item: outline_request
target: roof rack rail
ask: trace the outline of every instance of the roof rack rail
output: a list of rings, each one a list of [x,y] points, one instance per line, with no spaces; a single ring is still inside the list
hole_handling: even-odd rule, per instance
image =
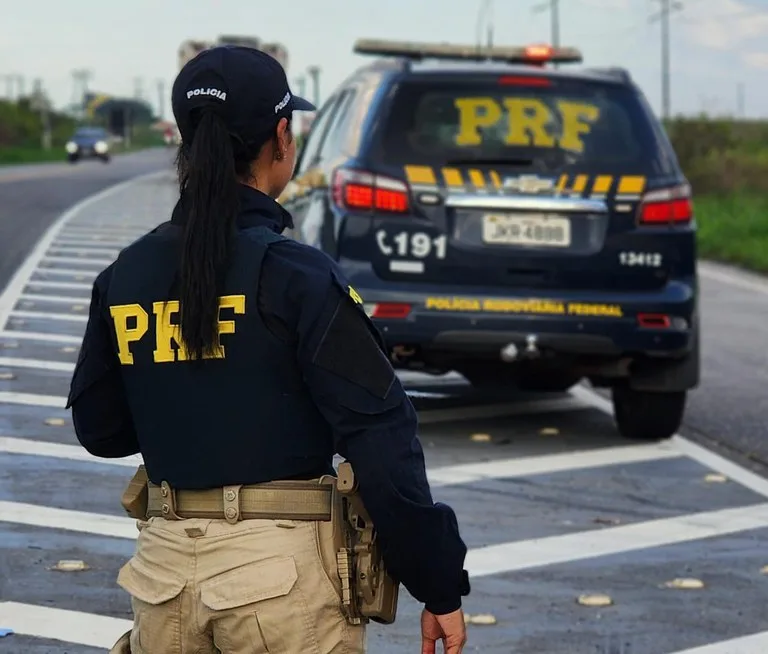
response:
[[[434,43],[369,39],[358,39],[354,44],[353,53],[404,58],[409,60],[438,59],[478,61],[498,61],[510,63],[541,65],[548,63],[578,63],[584,61],[579,49],[568,47],[554,47],[547,45],[533,45],[521,47],[496,46],[492,47],[443,43]]]

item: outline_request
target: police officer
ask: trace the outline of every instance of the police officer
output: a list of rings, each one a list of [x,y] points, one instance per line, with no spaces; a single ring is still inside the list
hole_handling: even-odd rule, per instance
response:
[[[93,456],[112,458],[141,453],[148,478],[148,518],[140,521],[136,553],[119,573],[118,583],[131,595],[135,626],[127,639],[134,654],[365,652],[365,627],[345,619],[339,570],[328,498],[319,481],[335,474],[332,455],[337,451],[352,464],[363,501],[375,526],[388,572],[425,605],[422,615],[422,653],[434,652],[439,639],[450,654],[461,653],[466,638],[460,599],[470,591],[464,564],[466,552],[453,510],[432,500],[414,411],[356,294],[328,255],[280,235],[292,225],[291,216],[275,201],[293,175],[297,149],[291,129],[292,112],[315,109],[309,102],[291,94],[283,68],[273,58],[252,48],[225,46],[203,52],[183,67],[174,84],[171,104],[183,140],[177,160],[181,195],[170,219],[122,251],[94,282],[89,320],[68,398],[78,439]]]

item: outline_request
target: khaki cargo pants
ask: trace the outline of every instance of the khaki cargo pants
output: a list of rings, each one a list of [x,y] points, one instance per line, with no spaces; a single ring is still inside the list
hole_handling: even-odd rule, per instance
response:
[[[138,523],[140,531],[135,556],[119,571],[118,584],[132,596],[134,627],[130,637],[130,652],[138,654],[361,654],[365,652],[365,627],[349,625],[341,612],[341,584],[338,576],[331,522],[280,520],[247,520],[231,524],[224,520],[198,519],[174,520],[152,518]]]

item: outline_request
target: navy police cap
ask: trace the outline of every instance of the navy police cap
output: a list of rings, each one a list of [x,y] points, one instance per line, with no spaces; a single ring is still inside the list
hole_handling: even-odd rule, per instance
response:
[[[280,118],[290,116],[292,111],[315,111],[316,107],[305,99],[294,95],[290,89],[284,69],[276,59],[261,51],[243,46],[225,45],[204,50],[183,66],[174,83],[172,91],[172,109],[183,141],[189,141],[193,137],[196,122],[193,118],[197,109],[208,107],[217,112],[224,120],[230,132],[246,142],[263,135],[275,128]]]

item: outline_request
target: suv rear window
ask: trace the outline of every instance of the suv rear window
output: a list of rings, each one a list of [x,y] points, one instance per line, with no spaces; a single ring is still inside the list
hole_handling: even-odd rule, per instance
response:
[[[502,77],[489,80],[407,80],[398,87],[383,133],[380,154],[384,163],[424,165],[494,163],[556,171],[567,170],[573,166],[581,172],[604,171],[608,168],[628,168],[661,173],[675,173],[660,151],[662,146],[646,113],[644,102],[628,87],[575,80],[553,80],[538,77],[540,86],[521,85],[519,78]]]

